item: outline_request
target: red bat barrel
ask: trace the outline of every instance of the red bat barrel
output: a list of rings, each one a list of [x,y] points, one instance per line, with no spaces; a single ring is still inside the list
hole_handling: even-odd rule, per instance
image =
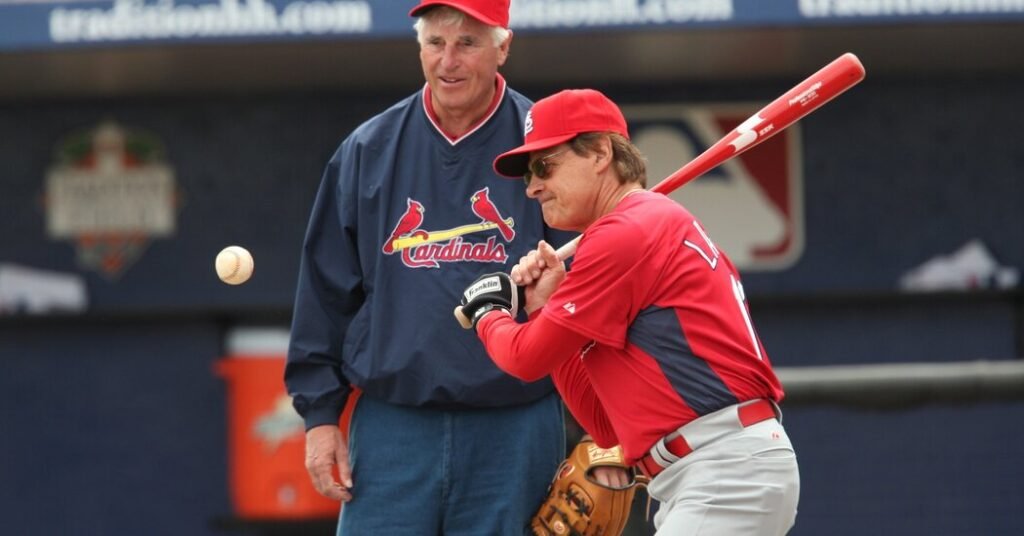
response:
[[[853,53],[845,53],[794,87],[749,118],[703,153],[653,187],[651,191],[667,194],[733,157],[761,143],[815,110],[861,81],[865,76],[865,68]]]
[[[865,77],[865,68],[853,53],[845,53],[779,97],[746,120],[701,154],[650,189],[655,192],[668,194],[733,157],[754,147],[785,129],[858,83]],[[579,237],[557,249],[558,258],[565,260],[575,252]]]

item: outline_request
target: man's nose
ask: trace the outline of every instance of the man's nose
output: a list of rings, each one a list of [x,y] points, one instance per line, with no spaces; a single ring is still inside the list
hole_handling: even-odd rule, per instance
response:
[[[531,177],[529,184],[527,184],[526,189],[526,195],[530,198],[536,198],[539,194],[542,189],[543,182],[535,177]]]
[[[453,68],[458,66],[460,62],[458,55],[457,49],[455,45],[447,45],[442,54],[442,65],[446,68]]]

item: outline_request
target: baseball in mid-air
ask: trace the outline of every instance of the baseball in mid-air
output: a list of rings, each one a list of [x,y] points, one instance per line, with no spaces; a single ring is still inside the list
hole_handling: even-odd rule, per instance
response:
[[[252,255],[245,248],[235,245],[227,247],[220,251],[215,260],[215,267],[218,277],[224,282],[228,284],[237,285],[244,283],[251,277],[254,269],[254,261]]]

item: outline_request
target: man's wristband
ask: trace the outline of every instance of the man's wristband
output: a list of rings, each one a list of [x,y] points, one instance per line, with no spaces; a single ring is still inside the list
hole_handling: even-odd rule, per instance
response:
[[[472,320],[473,328],[475,329],[479,320],[483,318],[483,316],[492,311],[497,310],[502,311],[511,316],[510,311],[505,307],[492,303],[487,303],[474,312]]]

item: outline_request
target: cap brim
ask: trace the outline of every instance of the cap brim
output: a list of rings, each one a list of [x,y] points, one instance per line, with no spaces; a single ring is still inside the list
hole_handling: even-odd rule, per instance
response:
[[[414,17],[418,17],[424,14],[429,9],[443,5],[456,9],[464,13],[489,26],[503,26],[498,22],[483,15],[478,11],[459,4],[458,2],[441,0],[434,0],[436,1],[425,2],[415,7],[409,12],[409,16]]]
[[[547,149],[573,139],[577,134],[571,133],[563,135],[537,140],[504,153],[498,156],[493,163],[494,170],[500,175],[510,178],[522,178],[527,171],[531,152]]]

